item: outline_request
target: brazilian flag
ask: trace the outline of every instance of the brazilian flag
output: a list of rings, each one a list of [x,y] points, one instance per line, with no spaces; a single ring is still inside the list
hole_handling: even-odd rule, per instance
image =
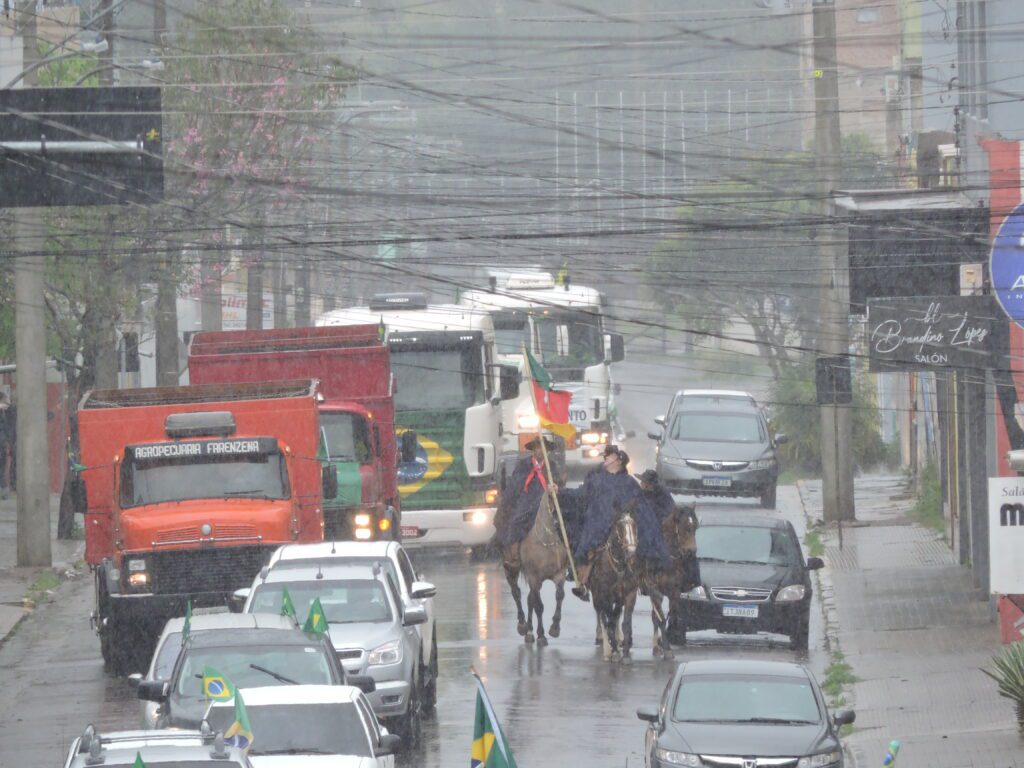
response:
[[[192,609],[192,604],[190,598],[187,602],[185,614],[185,619],[182,630],[182,645],[189,639],[191,629]]]
[[[288,591],[287,587],[284,587],[282,593],[282,599],[280,615],[283,616],[290,616],[297,621],[296,609]]]
[[[477,677],[478,685],[474,731],[471,753],[470,768],[518,768],[505,738],[481,680]]]
[[[137,752],[137,754],[134,762],[132,768],[146,768],[145,764],[141,756],[141,752]]]
[[[240,691],[236,691],[234,699],[235,720],[225,733],[225,743],[247,752],[253,743],[253,734],[242,695]]]
[[[203,694],[206,698],[223,701],[230,700],[236,693],[234,687],[225,676],[211,667],[207,666],[203,670]]]
[[[311,605],[309,614],[302,630],[307,634],[322,635],[328,632],[328,624],[319,598],[318,597],[313,600]]]

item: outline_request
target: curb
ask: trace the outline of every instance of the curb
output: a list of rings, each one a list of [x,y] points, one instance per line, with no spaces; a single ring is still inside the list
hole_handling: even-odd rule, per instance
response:
[[[826,649],[830,654],[840,648],[839,635],[839,621],[835,601],[835,596],[831,573],[827,560],[825,562],[825,567],[813,573],[821,600],[824,624],[824,634]],[[808,503],[805,497],[805,480],[797,480],[796,485],[808,530],[816,529],[827,532],[821,525],[821,521],[811,516]]]

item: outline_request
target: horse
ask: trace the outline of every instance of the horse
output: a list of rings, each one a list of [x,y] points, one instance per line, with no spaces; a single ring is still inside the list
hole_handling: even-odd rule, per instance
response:
[[[534,643],[533,617],[536,613],[536,644],[541,647],[548,645],[543,626],[543,604],[541,598],[541,586],[546,581],[552,581],[555,585],[556,606],[549,632],[551,637],[558,638],[560,634],[560,625],[568,558],[568,553],[556,520],[553,501],[548,493],[542,497],[532,528],[520,544],[519,568],[515,568],[505,561],[505,572],[517,610],[518,631],[527,643]],[[527,598],[528,613],[524,616],[519,579],[520,573],[524,573],[529,590]]]
[[[651,600],[654,637],[653,656],[669,659],[674,658],[669,637],[668,615],[678,621],[682,607],[681,594],[695,587],[693,569],[696,547],[695,537],[697,524],[693,505],[676,505],[661,523],[662,532],[671,554],[670,568],[645,572],[641,581]],[[662,609],[662,597],[667,595],[670,614],[664,613]]]
[[[604,659],[617,662],[629,656],[632,645],[632,625],[631,618],[636,599],[639,582],[636,557],[638,539],[636,521],[631,511],[627,509],[620,511],[607,540],[595,553],[589,579],[589,586],[601,633]],[[621,640],[619,626],[622,619]]]

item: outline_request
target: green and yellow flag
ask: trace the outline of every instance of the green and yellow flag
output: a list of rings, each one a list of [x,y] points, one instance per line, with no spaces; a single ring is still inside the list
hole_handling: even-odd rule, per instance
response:
[[[137,754],[134,762],[132,768],[146,768],[141,756],[141,752],[137,752]]]
[[[471,753],[470,768],[518,768],[505,738],[481,680],[477,677],[478,687],[474,731]]]
[[[242,695],[240,691],[236,691],[234,699],[235,715],[235,720],[225,733],[225,743],[248,752],[254,740],[253,734]]]
[[[190,598],[187,602],[185,614],[185,619],[182,630],[182,644],[184,644],[188,639],[190,635],[192,614],[192,604]]]
[[[328,632],[328,624],[319,598],[318,597],[313,600],[311,605],[309,614],[302,630],[308,634],[321,635]]]
[[[297,621],[297,613],[289,593],[287,587],[284,587],[282,593],[282,599],[280,615],[285,616],[290,616]]]
[[[229,700],[235,695],[235,691],[234,687],[225,676],[211,667],[207,666],[203,668],[203,694],[206,698],[223,701]]]

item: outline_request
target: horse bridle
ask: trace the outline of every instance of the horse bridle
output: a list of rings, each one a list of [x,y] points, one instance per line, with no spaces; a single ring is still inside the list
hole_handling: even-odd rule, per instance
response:
[[[599,557],[602,551],[607,552],[609,562],[616,574],[621,577],[629,571],[629,565],[625,558],[625,550],[631,546],[635,549],[637,542],[636,523],[632,512],[627,510],[620,513],[615,522],[613,532],[602,546],[598,548],[597,555]],[[623,556],[621,561],[616,555],[616,549],[611,546],[613,537],[618,539]]]

